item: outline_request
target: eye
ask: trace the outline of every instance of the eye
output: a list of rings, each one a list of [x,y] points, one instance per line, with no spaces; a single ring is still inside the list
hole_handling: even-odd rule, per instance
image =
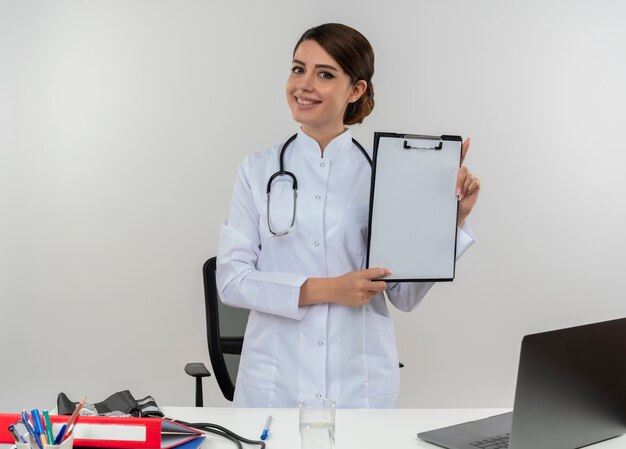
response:
[[[329,72],[323,71],[318,74],[319,77],[323,79],[333,79],[335,76]]]
[[[294,66],[291,68],[291,72],[294,74],[300,74],[304,73],[304,69],[302,67],[298,66]]]

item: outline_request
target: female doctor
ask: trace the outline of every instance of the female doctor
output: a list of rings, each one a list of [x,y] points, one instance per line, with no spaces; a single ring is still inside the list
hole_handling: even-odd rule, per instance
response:
[[[374,72],[374,53],[367,39],[356,30],[341,24],[325,24],[306,31],[296,45],[286,88],[287,101],[294,120],[302,125],[293,139],[248,156],[239,167],[228,219],[221,228],[217,260],[217,284],[222,301],[228,305],[251,309],[235,389],[234,405],[244,407],[296,407],[300,399],[314,397],[332,397],[340,408],[386,408],[395,406],[400,388],[399,368],[393,324],[388,311],[384,290],[393,305],[403,311],[414,310],[433,283],[388,283],[374,280],[391,273],[385,268],[364,269],[371,169],[369,161],[345,126],[360,123],[374,108],[374,94],[371,80]],[[461,254],[475,241],[464,221],[476,203],[480,188],[478,179],[461,166],[456,180],[459,203],[457,253]],[[461,157],[467,153],[470,141],[464,141]]]

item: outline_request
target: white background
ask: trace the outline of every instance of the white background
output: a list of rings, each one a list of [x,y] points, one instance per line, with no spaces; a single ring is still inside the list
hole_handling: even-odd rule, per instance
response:
[[[525,333],[626,316],[623,288],[625,239],[626,147],[623,136],[626,126],[626,2],[615,0],[493,0],[319,1],[311,2],[150,0],[61,0],[49,1],[1,0],[0,13],[0,411],[53,407],[59,391],[96,402],[126,388],[139,398],[151,393],[161,405],[192,405],[194,381],[183,373],[186,361],[207,361],[201,266],[215,251],[219,226],[226,217],[236,168],[245,155],[283,140],[296,131],[283,95],[294,43],[305,29],[329,21],[348,23],[367,35],[376,52],[376,109],[363,125],[352,129],[357,139],[371,149],[374,130],[471,136],[472,146],[466,164],[482,180],[483,192],[470,221],[478,241],[459,261],[455,282],[436,286],[415,313],[395,313],[403,380],[401,407],[511,407],[520,341]],[[226,405],[212,377],[205,384],[205,404]]]

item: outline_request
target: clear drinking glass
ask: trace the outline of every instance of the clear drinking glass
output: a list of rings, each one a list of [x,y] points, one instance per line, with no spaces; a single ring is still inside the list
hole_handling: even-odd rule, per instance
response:
[[[335,413],[336,405],[334,400],[326,398],[316,398],[314,399],[305,399],[300,401],[299,410],[300,449],[334,449],[335,443]]]

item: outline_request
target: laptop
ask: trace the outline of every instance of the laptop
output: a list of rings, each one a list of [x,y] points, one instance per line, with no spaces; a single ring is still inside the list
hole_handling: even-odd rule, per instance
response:
[[[626,432],[626,318],[524,336],[522,342],[513,412],[421,433],[418,438],[442,447],[452,449],[502,448],[515,449],[574,449],[619,436]]]

